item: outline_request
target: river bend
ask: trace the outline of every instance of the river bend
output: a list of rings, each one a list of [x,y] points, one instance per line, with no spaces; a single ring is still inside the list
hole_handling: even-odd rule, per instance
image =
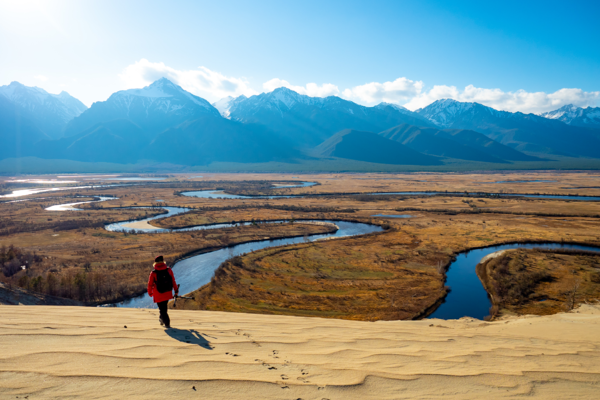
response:
[[[488,315],[491,303],[488,295],[474,270],[483,257],[498,251],[521,248],[531,249],[535,248],[583,250],[600,252],[600,248],[591,246],[559,243],[549,243],[547,244],[510,244],[494,246],[459,253],[455,261],[449,266],[446,283],[452,289],[444,301],[428,318],[455,319],[466,316],[481,319]],[[314,241],[335,237],[347,237],[382,231],[381,227],[369,224],[355,222],[319,220],[321,222],[332,222],[340,228],[334,233],[312,235],[305,239],[301,237],[266,240],[236,245],[222,249],[190,257],[175,263],[172,267],[180,284],[182,294],[191,292],[210,282],[216,268],[229,258],[264,248],[300,243],[306,240]],[[213,229],[232,227],[235,224],[222,224],[204,225],[175,229],[164,229],[147,225],[147,229],[137,229],[130,226],[135,223],[146,222],[191,211],[182,207],[160,207],[168,213],[147,218],[140,221],[124,221],[108,225],[104,228],[110,231],[156,233]],[[148,295],[143,295],[114,305],[121,307],[132,307],[155,308],[156,306]],[[56,211],[77,210],[73,206],[81,203],[71,203],[51,208]],[[415,194],[433,194],[429,192],[408,192]],[[110,200],[113,198],[102,198],[96,201]],[[265,223],[280,223],[284,221],[270,221]],[[130,207],[134,208],[151,208],[149,207]]]

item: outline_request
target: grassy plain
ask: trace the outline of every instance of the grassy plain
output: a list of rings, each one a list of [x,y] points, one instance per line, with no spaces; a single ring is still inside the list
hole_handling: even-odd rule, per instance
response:
[[[393,236],[385,233],[368,235],[358,238],[338,239],[258,251],[243,257],[236,257],[222,266],[211,283],[194,293],[195,301],[186,301],[181,308],[227,311],[328,317],[361,320],[382,320],[409,319],[421,314],[445,293],[442,276],[434,266],[439,259],[449,262],[450,256],[432,248],[417,250],[419,246],[409,235]]]
[[[42,275],[46,283],[37,287],[52,293],[47,282],[48,273],[70,277],[70,290],[59,295],[89,301],[107,301],[142,292],[154,255],[163,253],[171,262],[183,256],[248,241],[320,233],[330,228],[298,224],[259,225],[206,231],[157,234],[130,234],[107,232],[103,228],[104,223],[141,218],[161,211],[152,209],[128,209],[123,207],[160,205],[188,207],[192,212],[151,222],[157,227],[172,228],[195,225],[240,221],[322,219],[345,220],[374,223],[390,228],[379,235],[327,241],[253,253],[223,268],[229,276],[195,292],[198,302],[186,302],[186,308],[207,308],[223,310],[321,316],[354,319],[394,319],[415,318],[446,294],[443,268],[454,254],[467,249],[509,242],[534,241],[563,241],[600,245],[600,202],[543,199],[495,198],[472,194],[476,192],[600,195],[600,172],[537,172],[507,173],[326,174],[171,174],[161,181],[135,185],[73,190],[25,196],[20,203],[0,202],[0,247],[12,245],[42,257],[43,262],[10,277],[0,274],[1,281],[18,284],[25,274],[30,281]],[[289,198],[209,199],[184,196],[181,192],[210,189],[242,194],[309,195]],[[109,194],[119,199],[83,205],[84,211],[51,212],[45,210],[46,206],[89,200],[96,196]],[[468,192],[468,195],[414,196],[394,195],[365,195],[374,192],[404,192],[409,191],[439,191]],[[274,188],[272,184],[288,184],[303,181],[318,182],[316,186],[297,188]],[[401,219],[374,216],[379,215],[410,214],[413,218]],[[86,276],[86,288],[75,285],[77,274]],[[112,292],[94,289],[94,279],[100,280],[96,287],[113,287]],[[32,286],[23,279],[24,287],[33,290]],[[27,176],[32,179],[49,176]],[[87,176],[81,179],[103,179]]]
[[[548,315],[572,310],[577,304],[593,302],[600,298],[600,254],[575,251],[519,250],[506,251],[480,264],[477,268],[477,272],[492,299],[494,316],[520,315],[530,314],[535,315]]]
[[[448,264],[453,255],[464,250],[504,243],[545,241],[554,242],[573,242],[600,245],[600,220],[595,218],[572,218],[568,220],[506,215],[453,215],[429,213],[421,213],[410,219],[377,218],[372,221],[391,226],[387,232],[367,238],[334,240],[283,248],[280,252],[276,250],[263,250],[244,257],[237,263],[227,263],[211,284],[194,293],[195,301],[185,302],[185,308],[306,315],[369,320],[373,319],[416,318],[445,295],[444,270],[439,268]],[[328,273],[333,264],[342,269],[358,269],[364,271],[367,278]],[[386,279],[373,279],[368,274],[389,273]],[[352,305],[347,299],[356,296],[361,299]],[[339,291],[336,295],[329,294],[329,290]]]

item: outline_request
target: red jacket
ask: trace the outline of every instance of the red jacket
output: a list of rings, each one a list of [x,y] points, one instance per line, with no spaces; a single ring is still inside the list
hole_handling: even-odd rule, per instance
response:
[[[156,289],[156,274],[153,270],[150,274],[148,284],[148,294],[154,299],[154,303],[157,303],[173,299],[173,295],[172,291],[161,293]],[[172,270],[163,262],[161,263],[154,263],[154,270],[161,270],[168,269],[169,273],[172,278],[173,288],[177,294],[177,284]]]

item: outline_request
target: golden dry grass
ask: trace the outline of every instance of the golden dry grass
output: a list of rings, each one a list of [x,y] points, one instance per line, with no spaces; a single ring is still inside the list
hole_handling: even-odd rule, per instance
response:
[[[477,269],[486,289],[491,295],[497,316],[514,315],[548,315],[563,311],[569,311],[581,303],[592,302],[600,298],[600,255],[574,251],[575,252],[548,251],[519,249],[507,251],[480,264]]]
[[[221,267],[211,283],[193,294],[196,300],[182,303],[180,308],[325,317],[362,320],[380,320],[409,319],[422,314],[446,293],[443,283],[443,275],[434,267],[439,260],[445,264],[449,261],[451,255],[442,253],[436,248],[422,248],[408,235],[372,234],[360,238],[338,239],[258,251],[243,257],[237,257]]]
[[[303,245],[281,250],[287,257],[269,256],[269,251],[279,254],[275,250],[263,251],[243,257],[241,265],[228,264],[223,267],[224,277],[211,283],[197,292],[195,302],[185,303],[185,308],[270,313],[279,313],[353,319],[409,319],[417,317],[446,293],[437,271],[438,266],[447,264],[450,257],[467,249],[513,242],[573,242],[600,245],[600,220],[595,218],[560,218],[522,217],[511,215],[450,215],[420,212],[415,218],[405,219],[363,218],[374,222],[388,224],[392,227],[391,231],[369,238],[343,239],[309,245]],[[367,273],[378,270],[393,271],[389,278],[380,280],[381,287],[362,297],[363,286],[360,278],[350,284],[343,281],[315,279],[319,271],[318,259],[325,259],[342,270],[359,268]],[[351,290],[342,294],[362,299],[354,308],[348,307],[343,298],[327,297],[327,302],[323,302],[328,285],[336,288],[336,284],[351,286]],[[414,284],[417,291],[428,288],[424,296],[413,296],[414,292],[409,290],[394,292],[391,288],[402,287],[393,279],[398,279],[410,286]],[[347,253],[360,248],[360,256],[369,261],[362,263],[346,264]],[[313,275],[311,283],[303,285],[298,284],[298,277],[305,274],[306,269]],[[411,281],[411,276],[421,274],[424,269],[431,273],[423,282]],[[385,256],[390,252],[381,248],[393,248],[404,257]],[[278,290],[254,289],[251,284],[268,287],[273,284]],[[405,305],[400,311],[396,298]],[[258,256],[262,262],[255,261]]]
[[[408,237],[428,259],[428,267],[434,269],[450,255],[469,248],[516,241],[556,241],[600,243],[600,218],[582,217],[600,214],[600,202],[589,202],[452,196],[418,197],[394,196],[350,196],[343,193],[440,190],[463,191],[570,193],[600,196],[600,189],[564,189],[568,187],[598,187],[599,175],[595,172],[574,173],[530,172],[504,174],[315,174],[310,175],[268,174],[203,174],[204,178],[192,178],[198,174],[174,174],[164,183],[89,189],[34,195],[27,198],[53,197],[19,203],[0,203],[3,220],[19,226],[31,227],[30,231],[0,236],[0,245],[14,245],[45,257],[42,270],[80,268],[88,262],[93,270],[109,268],[116,274],[142,288],[147,273],[146,266],[156,254],[162,253],[172,260],[190,252],[216,248],[242,241],[301,235],[320,232],[322,227],[261,226],[199,232],[152,235],[130,235],[106,232],[100,227],[85,227],[55,231],[54,225],[68,222],[76,225],[87,220],[100,225],[104,222],[140,218],[153,210],[127,210],[120,207],[162,204],[195,208],[194,212],[152,222],[158,227],[173,227],[236,221],[308,219],[340,219],[389,225],[393,229],[379,237],[382,246],[404,246]],[[178,195],[180,191],[224,188],[229,191],[290,194],[317,193],[335,194],[330,196],[279,199],[203,199]],[[50,212],[42,209],[50,204],[74,202],[70,196],[76,193],[83,196],[112,195],[119,199],[96,204],[81,212]],[[293,181],[315,181],[320,185],[305,188],[267,189],[273,183],[289,183]],[[377,260],[378,244],[362,246],[369,259]],[[555,182],[510,183],[500,184],[489,183],[501,180],[551,180]],[[395,219],[372,216],[378,214],[412,214],[412,219]],[[343,252],[324,250],[323,256],[336,263]],[[390,298],[383,295],[377,307],[390,307]],[[434,289],[431,299],[440,297],[440,287]],[[450,215],[457,211],[475,211],[479,213]],[[413,310],[420,310],[423,303],[415,303]],[[362,239],[356,238],[353,243],[359,248]],[[529,214],[545,214],[558,216],[537,216]],[[421,211],[400,211],[404,209],[417,209]],[[201,185],[194,190],[189,185]],[[500,212],[505,214],[492,214],[488,211]],[[380,316],[391,314],[383,311]]]

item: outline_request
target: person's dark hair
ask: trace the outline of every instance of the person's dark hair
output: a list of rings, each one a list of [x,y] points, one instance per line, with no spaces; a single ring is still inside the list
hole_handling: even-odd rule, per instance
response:
[[[160,255],[155,258],[155,262],[159,263],[160,262],[164,262],[164,259],[162,255]]]

